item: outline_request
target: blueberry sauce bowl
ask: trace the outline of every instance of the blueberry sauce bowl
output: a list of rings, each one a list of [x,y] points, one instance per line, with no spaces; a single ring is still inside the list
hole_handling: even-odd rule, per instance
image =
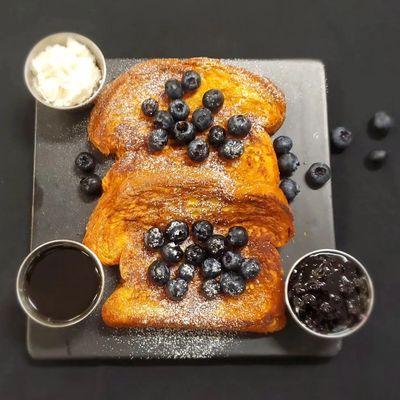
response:
[[[355,332],[365,324],[371,313],[374,301],[374,290],[371,278],[363,265],[351,255],[338,250],[328,249],[321,249],[310,252],[298,259],[290,269],[285,282],[285,302],[290,314],[298,326],[310,334],[324,339],[336,339],[345,337]]]

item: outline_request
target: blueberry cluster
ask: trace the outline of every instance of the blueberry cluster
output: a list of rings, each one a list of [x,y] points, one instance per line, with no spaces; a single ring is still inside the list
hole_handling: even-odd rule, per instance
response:
[[[145,100],[142,104],[142,112],[153,119],[155,129],[149,135],[148,144],[149,150],[153,152],[161,151],[167,144],[171,137],[177,145],[187,145],[187,151],[190,158],[196,162],[203,162],[209,155],[211,146],[218,149],[220,156],[227,159],[234,159],[240,157],[244,150],[243,144],[238,138],[244,137],[249,133],[251,126],[250,120],[241,114],[230,117],[227,124],[227,130],[236,139],[227,139],[227,132],[222,126],[212,126],[214,119],[213,115],[221,109],[224,103],[224,95],[219,89],[211,89],[204,93],[202,100],[203,106],[194,111],[189,122],[188,118],[190,113],[189,105],[182,99],[185,93],[194,91],[199,88],[201,81],[200,75],[194,71],[185,71],[181,80],[169,79],[165,84],[165,91],[170,100],[168,111],[159,110],[158,102],[151,98]],[[200,138],[196,138],[196,134],[208,130],[208,142]]]
[[[94,157],[90,153],[86,152],[82,152],[76,157],[75,162],[75,167],[80,171],[87,175],[80,180],[80,190],[85,194],[91,196],[99,196],[102,192],[102,182],[100,176],[92,172],[95,170],[96,163]]]
[[[148,250],[159,251],[161,257],[154,261],[149,268],[149,279],[154,283],[165,288],[166,295],[172,300],[178,301],[182,299],[188,290],[189,282],[193,280],[195,273],[199,268],[203,281],[200,292],[208,299],[213,299],[221,293],[230,296],[240,295],[246,288],[246,281],[257,277],[260,270],[260,263],[255,259],[244,258],[240,253],[240,249],[248,244],[248,234],[245,228],[238,226],[231,227],[226,236],[215,234],[213,226],[209,221],[201,220],[193,224],[191,233],[194,243],[189,245],[183,250],[181,244],[189,237],[190,231],[188,224],[181,221],[173,221],[169,223],[164,231],[157,227],[150,228],[144,235],[144,243]],[[171,269],[179,263],[175,277],[171,276]]]

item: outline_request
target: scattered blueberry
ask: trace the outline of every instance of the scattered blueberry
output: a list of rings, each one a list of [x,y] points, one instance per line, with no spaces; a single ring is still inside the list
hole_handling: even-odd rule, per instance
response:
[[[214,112],[218,111],[222,106],[224,102],[224,96],[222,92],[220,90],[216,89],[211,89],[204,93],[202,101],[204,107],[205,107],[211,111]]]
[[[384,150],[372,150],[368,155],[367,157],[368,161],[374,164],[375,165],[382,165],[386,160],[387,156],[387,152]]]
[[[178,270],[178,276],[183,279],[189,282],[189,281],[193,280],[195,273],[195,269],[196,269],[194,265],[188,263],[184,263],[182,264],[181,264]]]
[[[228,271],[238,271],[243,261],[243,257],[239,254],[231,251],[226,251],[228,252],[225,252],[221,259],[224,269]]]
[[[226,249],[225,240],[224,236],[220,235],[213,235],[207,240],[206,244],[206,248],[209,254],[213,257],[219,257],[224,253]]]
[[[335,127],[331,132],[331,139],[332,143],[336,149],[341,150],[345,149],[346,148],[351,144],[353,137],[352,138],[352,133],[347,129],[343,127]]]
[[[225,130],[222,126],[216,125],[212,127],[211,128],[208,134],[208,141],[210,145],[216,148],[218,148],[225,142],[226,136],[226,132]]]
[[[187,239],[189,235],[189,229],[188,225],[184,222],[180,221],[171,221],[167,226],[165,230],[165,234],[168,240],[168,241],[176,243],[181,243]]]
[[[204,260],[206,257],[206,252],[203,248],[198,245],[194,244],[190,244],[185,250],[185,259],[187,262],[196,266],[200,265]]]
[[[291,176],[297,169],[300,164],[298,160],[297,156],[292,153],[286,153],[281,155],[280,155],[278,159],[278,165],[281,176]]]
[[[150,265],[149,270],[149,276],[152,281],[158,285],[163,285],[167,283],[170,277],[170,270],[168,266],[165,262],[160,260],[156,260]]]
[[[161,249],[161,255],[164,260],[169,263],[176,263],[180,261],[183,257],[183,252],[180,246],[173,242],[172,242],[165,244]]]
[[[96,195],[100,195],[102,192],[102,182],[100,177],[96,174],[90,174],[90,175],[84,178],[80,181],[80,188],[82,192],[88,195],[94,196]]]
[[[187,92],[193,91],[199,88],[201,83],[201,79],[200,75],[196,72],[191,70],[187,71],[185,71],[182,77],[182,81],[181,81],[184,91]]]
[[[371,126],[374,130],[376,132],[382,135],[386,135],[389,131],[394,125],[394,121],[392,117],[388,115],[385,111],[379,111],[375,113],[370,122]]]
[[[331,177],[331,171],[329,166],[323,163],[313,163],[309,168],[306,174],[306,180],[311,188],[319,188],[323,186]]]
[[[194,125],[198,131],[202,132],[206,130],[211,126],[213,121],[213,117],[210,110],[202,107],[197,109],[193,112],[192,119],[192,121]]]
[[[286,136],[280,136],[275,139],[274,138],[273,145],[274,149],[277,155],[281,155],[287,153],[289,153],[293,145],[292,139],[290,137]]]
[[[166,81],[165,86],[165,90],[168,96],[172,99],[178,99],[182,97],[183,95],[183,89],[181,83],[176,79],[170,79]]]
[[[80,170],[86,172],[91,172],[94,170],[95,166],[95,161],[93,157],[90,153],[86,152],[82,152],[76,157],[75,162],[76,167]]]
[[[239,295],[245,291],[246,285],[245,281],[242,276],[234,272],[227,272],[222,274],[220,283],[221,285],[221,289],[223,293],[228,295],[233,296]]]
[[[154,124],[155,128],[159,129],[163,129],[169,131],[173,129],[175,122],[171,114],[167,111],[159,110],[161,111],[157,111],[154,117]]]
[[[235,226],[230,228],[227,235],[226,240],[227,245],[234,248],[238,248],[246,246],[248,242],[248,235],[247,230],[243,227],[239,226]]]
[[[215,279],[210,279],[204,281],[201,288],[202,290],[203,295],[208,299],[214,299],[221,291],[220,283]]]
[[[190,111],[189,107],[185,101],[180,99],[177,99],[172,101],[169,105],[169,111],[172,116],[175,120],[176,121],[181,121],[186,120],[190,112]]]
[[[222,266],[220,262],[217,259],[213,258],[208,258],[203,261],[202,266],[202,272],[203,276],[205,279],[209,279],[214,278],[220,275],[222,271]]]
[[[168,142],[168,134],[166,130],[162,129],[155,129],[150,133],[148,141],[148,146],[150,151],[153,152],[161,151],[167,144]]]
[[[294,200],[294,199],[300,191],[299,186],[296,182],[289,178],[285,178],[283,179],[282,179],[279,186],[280,188],[283,192],[288,202],[290,202]]]
[[[228,132],[233,135],[239,137],[244,137],[249,133],[251,128],[251,124],[250,120],[246,117],[242,115],[236,115],[231,117],[230,117],[228,121]]]
[[[141,106],[142,112],[147,116],[151,117],[155,115],[155,114],[158,110],[158,102],[155,100],[151,98],[144,100]]]
[[[219,155],[224,158],[227,159],[231,159],[229,160],[235,159],[241,157],[244,151],[244,147],[242,142],[238,140],[230,139],[229,138],[219,149]]]
[[[240,267],[240,272],[243,277],[247,280],[250,280],[256,278],[260,271],[260,266],[259,262],[255,259],[247,259],[242,262],[242,263]]]
[[[165,239],[164,240],[164,235],[161,229],[157,227],[151,227],[144,235],[144,242],[147,249],[152,250],[160,248],[164,245]]]
[[[200,221],[195,222],[192,227],[192,232],[195,240],[199,242],[204,242],[206,241],[212,236],[213,232],[213,225],[209,222],[204,220],[200,220]]]
[[[173,136],[175,141],[180,144],[185,144],[189,143],[195,139],[195,131],[194,126],[190,122],[184,121],[178,121],[175,125],[173,131]]]
[[[208,157],[209,153],[209,147],[207,143],[202,139],[195,139],[189,143],[188,150],[188,155],[191,159],[192,160],[196,162],[201,162],[205,160]]]
[[[168,297],[172,300],[176,301],[180,301],[188,291],[188,284],[186,280],[179,278],[178,279],[174,279],[167,282],[166,287],[166,293]]]

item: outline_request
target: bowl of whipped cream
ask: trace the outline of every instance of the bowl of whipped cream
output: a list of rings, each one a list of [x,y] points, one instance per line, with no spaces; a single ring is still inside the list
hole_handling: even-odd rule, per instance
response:
[[[62,32],[45,37],[34,46],[27,57],[24,68],[24,76],[27,87],[36,100],[48,107],[60,110],[73,110],[83,108],[91,104],[103,88],[106,78],[106,64],[104,56],[98,46],[91,40],[86,37],[76,33]]]

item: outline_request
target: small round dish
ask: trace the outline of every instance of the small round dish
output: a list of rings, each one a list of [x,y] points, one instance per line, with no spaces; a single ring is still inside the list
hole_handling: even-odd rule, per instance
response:
[[[320,338],[329,339],[336,339],[343,338],[352,334],[359,330],[366,322],[371,314],[374,302],[374,290],[372,281],[366,269],[363,264],[351,255],[342,251],[331,249],[318,249],[304,255],[295,262],[289,271],[285,281],[285,302],[290,314],[299,327],[308,333]],[[301,321],[293,310],[289,300],[289,283],[292,273],[302,260],[309,256],[313,255],[319,253],[328,253],[343,256],[354,262],[360,270],[366,279],[369,293],[369,298],[368,307],[362,319],[355,325],[337,332],[327,333],[323,333],[312,330]]]
[[[44,38],[34,45],[27,56],[24,67],[24,78],[26,86],[34,98],[42,104],[48,107],[59,110],[77,110],[85,108],[93,103],[93,102],[102,89],[105,83],[107,70],[104,55],[96,44],[88,38],[80,34],[69,32],[61,32],[50,35]],[[101,78],[96,89],[94,91],[90,97],[80,104],[69,106],[56,106],[46,101],[40,94],[33,83],[33,75],[31,69],[32,60],[47,47],[57,44],[64,45],[66,44],[67,38],[72,38],[86,46],[96,59],[96,63],[101,73]]]
[[[97,256],[86,246],[78,242],[62,239],[64,240],[56,240],[44,243],[31,251],[23,261],[19,269],[16,282],[16,292],[19,303],[21,307],[27,316],[39,324],[51,328],[62,328],[77,324],[89,316],[96,308],[100,302],[104,291],[105,281],[105,277],[103,267]],[[71,318],[64,320],[54,320],[40,313],[30,299],[27,290],[27,285],[31,268],[34,263],[42,254],[49,250],[60,248],[76,249],[82,252],[93,261],[95,271],[99,279],[99,284],[95,296],[89,306],[77,315]]]

